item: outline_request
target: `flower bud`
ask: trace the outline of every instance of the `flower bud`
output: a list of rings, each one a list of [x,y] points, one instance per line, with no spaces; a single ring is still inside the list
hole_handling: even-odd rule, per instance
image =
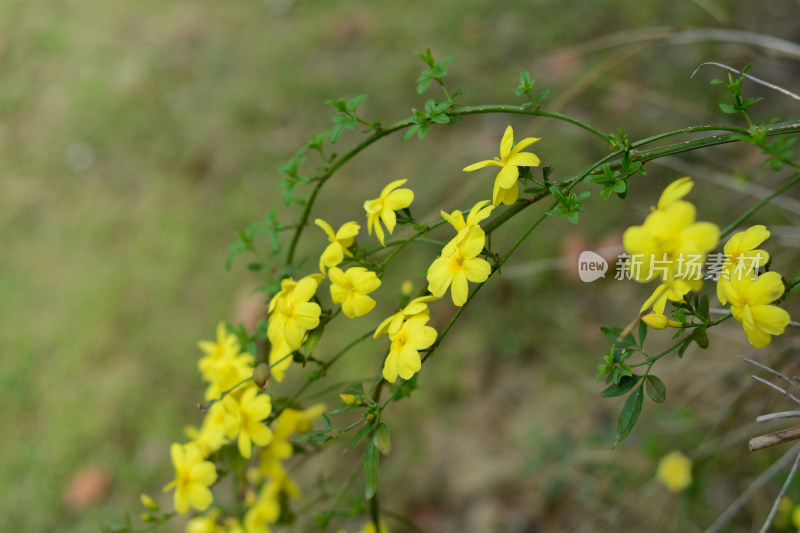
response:
[[[662,330],[668,327],[679,327],[682,325],[678,322],[673,320],[668,319],[665,315],[661,314],[648,314],[642,316],[641,320],[650,327],[657,330]]]
[[[414,288],[414,284],[409,280],[405,280],[401,285],[401,294],[404,296],[410,296]]]
[[[339,395],[342,402],[349,406],[352,406],[357,404],[358,403],[358,399],[355,395],[349,394],[344,393]]]
[[[261,389],[266,389],[269,383],[270,373],[270,369],[268,364],[264,363],[259,363],[255,368],[253,372],[253,380],[256,385]]]
[[[375,415],[372,413],[368,413],[364,416],[368,423],[369,423],[373,422],[375,419]]]
[[[157,511],[159,508],[158,504],[148,495],[143,492],[140,496],[140,500],[143,506],[151,510]]]

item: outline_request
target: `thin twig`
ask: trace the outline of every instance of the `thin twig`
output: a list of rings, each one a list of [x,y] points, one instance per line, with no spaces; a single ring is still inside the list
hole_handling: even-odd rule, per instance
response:
[[[759,416],[756,418],[756,422],[762,422],[774,420],[778,419],[793,418],[800,418],[800,411],[785,411],[783,412],[778,412]]]
[[[783,380],[796,388],[798,386],[797,382],[792,380],[783,374],[769,367],[750,359],[743,356],[740,356],[745,362],[766,371],[771,374]]]
[[[764,384],[775,389],[783,394],[783,395],[788,397],[800,405],[800,400],[790,393],[784,389],[762,378],[752,375],[751,377]]]
[[[800,96],[781,87],[765,81],[750,75],[724,64],[715,62],[705,62],[697,67],[690,77],[690,79],[697,73],[700,68],[707,65],[714,65],[738,74],[754,82],[777,91],[796,100],[800,100]]]
[[[789,485],[796,473],[800,464],[800,451],[798,453],[791,470],[777,497],[776,498],[768,516],[759,532],[760,533],[766,533],[773,520],[781,501],[787,490]]]
[[[769,480],[773,475],[787,465],[794,455],[800,453],[800,443],[792,448],[772,465],[755,479],[748,487],[708,528],[705,533],[718,533],[727,523]]]

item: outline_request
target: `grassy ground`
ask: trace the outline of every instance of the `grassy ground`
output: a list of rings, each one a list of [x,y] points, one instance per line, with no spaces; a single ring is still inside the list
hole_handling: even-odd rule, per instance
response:
[[[528,69],[551,94],[545,107],[571,113],[608,132],[620,126],[635,139],[674,127],[722,120],[715,108],[720,91],[707,85],[710,71],[688,82],[689,73],[703,60],[756,65],[755,73],[791,87],[797,80],[798,64],[757,46],[725,43],[641,42],[604,47],[597,36],[657,27],[679,36],[685,28],[734,28],[791,38],[798,34],[796,4],[785,0],[758,7],[748,2],[484,2],[322,3],[269,0],[265,2],[26,2],[7,0],[0,5],[0,230],[4,247],[0,259],[0,328],[3,437],[0,441],[0,522],[18,531],[93,531],[138,509],[138,492],[156,493],[173,475],[166,452],[186,423],[197,421],[196,340],[211,337],[217,320],[241,318],[243,295],[260,280],[238,263],[230,274],[223,267],[235,231],[279,204],[276,169],[312,134],[328,126],[331,114],[322,101],[367,92],[366,116],[394,121],[423,103],[413,86],[421,64],[411,53],[431,47],[438,56],[455,55],[449,83],[468,89],[464,103],[511,103],[519,70]],[[649,409],[637,436],[623,451],[608,452],[618,403],[600,401],[593,379],[599,326],[627,321],[643,290],[606,283],[587,288],[554,271],[537,272],[529,262],[565,253],[564,242],[597,243],[618,238],[626,225],[638,221],[664,182],[690,171],[702,182],[717,172],[745,171],[771,189],[780,179],[757,171],[759,156],[728,149],[680,160],[691,170],[653,166],[643,187],[614,212],[592,198],[580,234],[556,220],[517,257],[520,278],[495,282],[481,297],[495,312],[486,319],[468,316],[433,365],[420,396],[393,412],[396,456],[385,462],[385,483],[414,487],[385,496],[386,504],[437,531],[613,530],[654,520],[660,530],[690,531],[708,524],[767,462],[739,454],[744,437],[715,453],[700,451],[707,486],[727,487],[656,505],[667,497],[651,482],[654,457],[673,447],[695,448],[743,425],[744,407],[731,420],[724,406],[746,375],[732,355],[747,348],[731,326],[718,338],[730,348],[673,362],[664,372],[685,396],[661,409]],[[392,177],[408,177],[420,185],[416,207],[423,213],[464,205],[483,182],[459,172],[479,154],[493,155],[501,129],[511,121],[522,135],[543,136],[536,151],[563,176],[606,149],[580,133],[539,121],[485,115],[431,132],[425,143],[387,139],[344,170],[318,214],[339,220]],[[748,197],[710,183],[700,183],[698,201],[724,222],[747,206]],[[773,95],[761,117],[790,115],[787,102]],[[763,220],[787,226],[796,223],[797,213],[771,212]],[[362,353],[346,370],[372,369],[375,362]],[[768,494],[744,513],[762,516],[770,499]],[[74,491],[85,495],[94,482],[98,496],[78,503]],[[782,260],[785,266],[797,259],[791,239]],[[422,468],[410,472],[404,459],[413,455]]]

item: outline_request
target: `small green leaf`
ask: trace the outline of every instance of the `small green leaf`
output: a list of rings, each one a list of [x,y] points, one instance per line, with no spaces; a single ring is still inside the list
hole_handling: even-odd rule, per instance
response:
[[[343,456],[352,450],[368,435],[373,428],[369,425],[365,425],[353,438],[343,452]]]
[[[601,331],[610,344],[614,345],[618,348],[622,348],[630,346],[637,346],[632,333],[629,333],[624,339],[617,341],[618,337],[622,332],[622,328],[614,327],[601,327]]]
[[[631,431],[635,426],[641,412],[643,404],[643,393],[641,385],[628,397],[623,407],[618,420],[617,433],[617,437],[614,446],[626,438],[627,438]]]
[[[699,300],[697,306],[697,311],[698,317],[704,320],[708,320],[709,316],[709,299],[707,295],[703,295]]]
[[[418,79],[417,88],[417,93],[421,95],[422,94],[424,93],[429,86],[433,80],[434,79],[422,79],[420,82]]]
[[[601,392],[601,397],[608,398],[622,396],[628,392],[638,383],[642,376],[638,375],[634,375],[630,376],[623,376],[620,380],[618,384],[613,384],[609,386]]]
[[[705,327],[702,327],[698,333],[694,336],[694,340],[700,348],[705,349],[709,346],[709,341]]]
[[[346,106],[346,110],[350,112],[355,112],[361,104],[367,98],[367,94],[362,94],[353,98],[347,102]]]
[[[378,482],[379,452],[371,439],[366,447],[363,459],[364,465],[365,487],[365,498],[369,499],[373,498],[377,490]]]
[[[652,375],[648,375],[645,379],[645,385],[648,396],[656,403],[663,403],[666,398],[666,388],[664,382],[656,376]]]
[[[643,347],[648,331],[648,327],[646,323],[640,320],[638,329],[639,341],[639,347]]]
[[[560,187],[555,186],[551,186],[549,189],[551,193],[561,204],[567,204],[567,199]]]
[[[418,124],[414,124],[408,129],[404,135],[402,140],[405,141],[412,137],[416,134],[420,127]]]
[[[332,425],[328,415],[326,413],[322,413],[321,417],[324,424],[328,429],[332,429]]]

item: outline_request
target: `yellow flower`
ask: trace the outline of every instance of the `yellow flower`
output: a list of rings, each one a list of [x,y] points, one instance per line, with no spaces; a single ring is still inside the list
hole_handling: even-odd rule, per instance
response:
[[[389,383],[394,383],[398,376],[406,380],[410,378],[421,369],[421,359],[418,351],[429,347],[436,341],[437,334],[434,328],[425,325],[430,317],[424,313],[410,318],[403,323],[401,328],[394,334],[390,335],[391,343],[390,350],[384,364],[382,375]]]
[[[395,211],[409,207],[414,198],[414,194],[412,190],[407,188],[396,189],[407,182],[406,178],[392,182],[383,189],[378,199],[369,200],[364,203],[364,208],[367,214],[367,221],[368,233],[371,235],[374,226],[375,233],[381,244],[385,246],[384,241],[384,232],[379,221],[382,221],[390,235],[392,234],[396,224],[396,218]]]
[[[681,178],[666,188],[658,202],[658,207],[649,214],[642,225],[628,228],[623,235],[623,246],[630,255],[628,265],[632,279],[641,282],[648,282],[659,277],[662,282],[640,308],[644,310],[652,306],[656,314],[663,314],[667,300],[679,301],[691,290],[699,290],[702,285],[702,267],[705,260],[705,254],[715,247],[719,239],[719,228],[710,222],[695,222],[695,205],[681,199],[693,187],[690,178]]]
[[[241,353],[237,339],[235,335],[228,333],[224,322],[220,322],[217,327],[217,342],[205,341],[199,341],[198,346],[205,354],[198,362],[198,366],[204,380],[210,384],[205,393],[205,400],[219,398],[222,391],[232,387],[248,376],[252,371],[253,357],[247,353]]]
[[[665,329],[667,327],[679,327],[682,325],[678,322],[673,320],[667,319],[669,318],[662,314],[646,314],[641,317],[641,320],[650,327],[654,329],[661,330]]]
[[[360,230],[360,226],[355,222],[348,222],[343,225],[334,233],[333,229],[328,223],[321,219],[317,218],[314,223],[324,230],[328,237],[330,243],[321,255],[319,265],[321,272],[325,274],[325,267],[332,267],[336,266],[343,261],[344,256],[352,257],[352,253],[348,249],[353,243],[355,238]]]
[[[186,526],[186,533],[223,533],[224,529],[216,523],[221,513],[221,510],[215,508],[207,513],[205,516],[198,516],[189,520]]]
[[[246,533],[271,533],[272,529],[268,526],[277,522],[280,516],[280,505],[277,492],[271,483],[262,489],[257,499],[247,511],[244,520],[244,528]]]
[[[512,126],[508,126],[502,138],[500,148],[500,156],[490,160],[486,160],[467,166],[462,170],[469,172],[490,166],[500,166],[501,169],[495,180],[493,194],[493,205],[496,206],[502,203],[507,205],[512,204],[517,200],[518,194],[517,180],[519,175],[519,166],[531,167],[540,165],[540,159],[533,153],[520,151],[524,148],[540,140],[539,138],[525,138],[514,147]]]
[[[238,448],[242,457],[248,460],[251,456],[252,444],[265,447],[272,439],[272,432],[263,421],[271,414],[271,400],[267,394],[258,394],[258,389],[249,386],[238,401],[232,395],[227,395],[223,400],[225,408],[231,416],[225,419],[227,437],[232,439],[238,436]]]
[[[789,529],[793,511],[794,505],[791,499],[785,496],[780,500],[773,523],[775,527],[781,530],[785,530]],[[795,528],[800,527],[800,520],[795,526]],[[798,520],[800,517],[800,510],[798,513]]]
[[[176,479],[163,488],[165,492],[175,487],[174,502],[175,511],[181,514],[186,514],[191,507],[204,512],[213,501],[213,496],[208,487],[217,480],[216,469],[213,463],[203,460],[202,454],[198,447],[190,444],[184,445],[173,443],[170,450],[172,462],[176,472]]]
[[[486,260],[477,257],[482,250],[485,242],[485,235],[479,227],[475,226],[466,233],[459,235],[445,246],[440,257],[433,262],[427,271],[428,291],[437,297],[442,297],[448,288],[451,287],[451,296],[455,306],[461,306],[466,302],[468,295],[468,281],[481,283],[487,280],[491,272],[491,266]]]
[[[656,479],[668,489],[672,492],[680,492],[688,488],[692,481],[692,461],[679,451],[673,451],[662,458],[657,466]]]
[[[331,281],[330,290],[333,303],[341,303],[344,314],[349,318],[353,318],[363,316],[373,309],[376,303],[368,294],[380,287],[381,282],[375,273],[363,267],[352,267],[344,272],[340,268],[332,267],[329,272],[329,277]]]
[[[376,329],[373,338],[377,339],[381,335],[387,333],[391,335],[395,334],[400,328],[405,320],[411,317],[422,314],[429,315],[429,311],[427,302],[439,299],[435,296],[430,294],[413,299],[401,310],[385,319]]]
[[[477,203],[473,206],[465,220],[461,211],[457,210],[449,214],[442,211],[440,211],[441,216],[456,229],[459,233],[468,231],[473,227],[478,227],[479,223],[489,217],[494,207],[493,205],[485,205],[490,203],[488,199]]]
[[[732,236],[724,246],[725,261],[722,266],[717,283],[717,297],[723,305],[727,303],[725,287],[729,284],[731,276],[742,277],[748,276],[755,277],[758,268],[766,264],[769,260],[769,255],[766,251],[755,248],[764,242],[771,235],[764,225],[753,226],[742,232],[738,232]]]
[[[213,453],[229,442],[225,433],[225,424],[228,414],[224,407],[223,402],[217,402],[213,403],[206,413],[199,431],[195,428],[190,426],[185,429],[185,433],[200,450],[204,458]]]
[[[274,478],[284,471],[281,463],[293,455],[293,448],[289,440],[293,433],[307,433],[311,428],[313,421],[319,418],[326,408],[325,404],[320,403],[303,410],[285,408],[277,418],[273,426],[273,440],[261,451],[259,469],[263,475]]]
[[[754,346],[760,348],[768,345],[771,341],[771,336],[782,334],[790,321],[790,317],[787,311],[779,307],[770,304],[781,296],[784,292],[785,288],[780,275],[775,272],[768,272],[753,280],[749,276],[739,279],[734,276],[723,288],[725,297],[730,303],[732,316],[742,324],[749,341]]]
[[[364,524],[358,533],[390,533],[383,520],[379,520],[379,526],[377,532],[374,523],[372,519]]]
[[[800,530],[800,505],[796,505],[791,511],[790,517],[791,523],[794,527]]]
[[[272,344],[269,357],[270,369],[270,375],[275,378],[278,382],[282,382],[285,376],[285,372],[290,365],[293,359],[290,355],[293,351],[286,341],[284,336],[282,335]]]
[[[293,350],[297,350],[302,346],[303,338],[307,331],[316,328],[319,323],[321,308],[316,302],[309,302],[316,292],[320,276],[311,275],[303,278],[296,282],[283,280],[281,292],[272,299],[269,309],[272,314],[269,318],[268,337],[271,343],[276,344],[282,335],[289,347]]]

